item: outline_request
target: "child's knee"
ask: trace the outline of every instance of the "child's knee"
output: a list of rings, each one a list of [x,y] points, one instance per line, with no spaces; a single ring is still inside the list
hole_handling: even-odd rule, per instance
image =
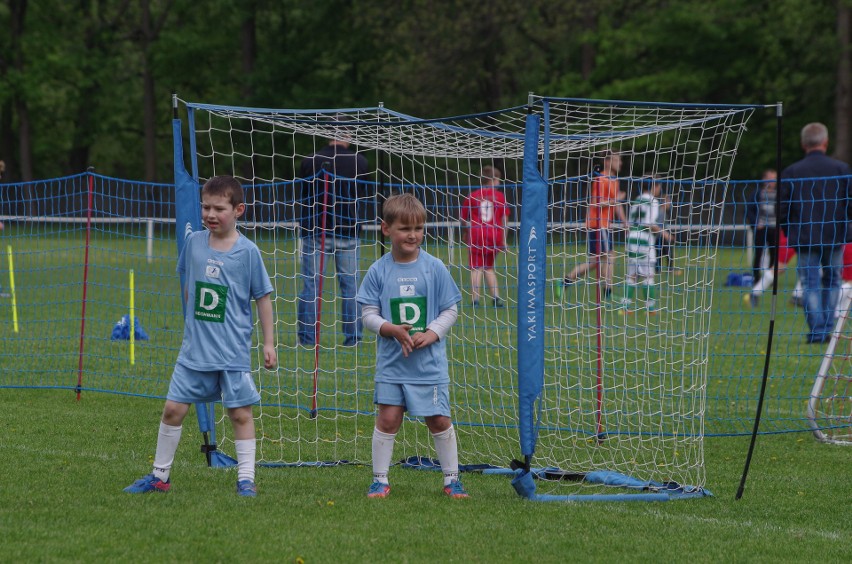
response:
[[[162,421],[168,425],[176,426],[180,426],[188,411],[190,405],[177,402],[171,400],[167,400],[164,406],[162,417]]]
[[[425,423],[432,434],[440,433],[449,429],[452,425],[452,421],[450,417],[439,415],[434,416],[425,417]]]
[[[232,423],[235,427],[249,425],[247,424],[253,423],[253,414],[250,406],[246,406],[248,407],[232,408],[228,410],[228,415]]]
[[[401,406],[380,405],[375,422],[375,427],[383,433],[394,434],[398,431],[402,423],[404,412]]]

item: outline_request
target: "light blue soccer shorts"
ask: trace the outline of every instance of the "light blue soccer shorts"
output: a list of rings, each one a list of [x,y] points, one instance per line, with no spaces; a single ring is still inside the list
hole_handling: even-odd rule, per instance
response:
[[[247,406],[259,402],[260,398],[250,371],[198,371],[176,363],[171,379],[166,399],[182,403],[196,403],[217,402],[221,399],[225,408],[233,408]]]
[[[440,415],[450,417],[449,394],[449,384],[399,384],[375,382],[374,403],[387,405],[402,406],[413,416],[424,417]]]

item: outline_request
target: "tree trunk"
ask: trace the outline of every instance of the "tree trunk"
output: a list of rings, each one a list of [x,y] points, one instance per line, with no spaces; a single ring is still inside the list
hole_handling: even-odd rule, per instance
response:
[[[25,100],[19,99],[15,103],[18,120],[19,150],[19,167],[21,176],[21,180],[26,182],[34,180],[32,157],[32,147],[31,124],[28,107]]]
[[[256,2],[250,0],[247,4],[241,27],[241,66],[243,79],[241,89],[243,100],[242,105],[251,105],[254,93],[253,87],[254,69],[256,61],[257,44],[256,33]],[[258,169],[257,155],[253,154],[250,162],[245,161],[239,174],[245,179],[250,180],[254,178],[254,171]]]
[[[255,2],[249,2],[247,7],[246,12],[241,29],[241,46],[242,72],[245,79],[242,83],[242,92],[244,103],[249,103],[253,97],[253,84],[252,80],[256,59],[257,46],[256,33],[256,6]]]
[[[143,119],[144,141],[144,179],[149,182],[154,182],[157,177],[156,138],[156,108],[154,80],[151,68],[150,53],[150,47],[155,35],[151,21],[150,0],[143,0],[141,4],[142,9],[141,48],[143,70]]]
[[[17,167],[22,181],[32,181],[34,177],[32,162],[32,147],[31,124],[27,101],[21,90],[23,85],[13,85],[14,90],[13,99],[13,105],[18,121],[18,152]],[[25,76],[25,65],[22,42],[27,6],[27,0],[12,0],[10,4],[11,12],[11,51],[12,65],[19,76]]]
[[[837,0],[837,35],[840,54],[837,67],[834,112],[835,116],[834,147],[834,157],[849,163],[852,150],[852,144],[849,139],[852,132],[850,122],[850,112],[852,112],[852,99],[850,99],[850,89],[852,85],[852,65],[850,61],[850,8],[846,0]]]
[[[91,104],[95,103],[96,98],[95,87],[91,86],[82,88],[75,114],[74,129],[71,148],[68,153],[68,169],[65,174],[76,174],[86,171],[90,164],[89,160],[91,147],[90,134],[93,126],[91,122]]]
[[[156,108],[154,80],[153,74],[151,70],[149,58],[146,53],[143,63],[143,101],[144,145],[145,181],[153,182],[157,180],[156,124]]]
[[[581,45],[581,75],[584,82],[589,80],[595,68],[596,52],[595,46],[592,42],[592,38],[597,27],[597,11],[594,0],[591,2],[586,2],[585,8],[582,10],[583,28],[585,30],[584,39]]]
[[[12,160],[15,147],[15,138],[12,121],[13,107],[10,99],[0,107],[0,160],[4,161],[6,169],[2,176],[1,182],[12,182],[18,179],[16,173],[12,171],[16,168]],[[0,81],[4,81],[6,75],[0,67]]]

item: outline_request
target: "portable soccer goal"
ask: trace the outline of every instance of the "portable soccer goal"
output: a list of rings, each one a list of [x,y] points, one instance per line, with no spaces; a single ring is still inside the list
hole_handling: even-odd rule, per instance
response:
[[[816,439],[822,442],[841,445],[852,445],[852,325],[849,321],[852,304],[852,293],[847,290],[842,293],[841,301],[838,308],[839,316],[811,392],[807,410],[808,419]]]
[[[374,415],[373,390],[376,336],[369,334],[356,347],[344,346],[344,299],[338,289],[332,252],[321,255],[321,282],[311,296],[305,292],[300,239],[322,233],[316,222],[304,232],[305,214],[334,213],[328,201],[305,194],[332,194],[352,183],[325,171],[303,178],[301,162],[336,139],[368,160],[371,172],[344,195],[355,206],[360,227],[358,276],[387,249],[379,228],[382,201],[394,192],[413,192],[429,211],[424,248],[445,262],[463,293],[459,319],[448,338],[452,414],[463,468],[501,472],[520,449],[522,461],[515,463],[516,489],[525,496],[543,498],[528,481],[536,477],[542,491],[600,500],[602,485],[627,486],[625,497],[705,495],[703,436],[714,269],[721,210],[738,143],[756,106],[685,105],[544,98],[531,96],[526,105],[481,114],[439,119],[418,119],[383,107],[318,110],[257,109],[175,101],[175,160],[179,234],[201,227],[197,207],[199,185],[214,175],[233,174],[245,185],[249,210],[240,228],[258,243],[273,281],[279,368],[254,370],[263,401],[256,412],[261,465],[369,464]],[[612,280],[608,283],[602,264],[594,264],[585,278],[563,290],[562,279],[573,266],[587,261],[585,219],[591,183],[603,173],[598,166],[604,152],[618,153],[624,162],[617,178],[625,207],[654,181],[663,184],[668,201],[666,227],[676,237],[675,268],[656,275],[653,308],[627,314],[621,306],[627,263],[624,230],[613,224]],[[478,307],[472,306],[466,232],[460,213],[468,194],[482,184],[485,166],[499,168],[510,213],[506,248],[495,264],[499,295],[507,306],[497,308],[486,289]],[[395,458],[405,465],[429,466],[435,458],[429,434],[422,422],[407,419],[396,439]],[[209,450],[226,451],[233,446],[220,411],[200,405],[201,427],[212,436]],[[300,347],[297,338],[299,302],[315,313],[316,346]],[[189,146],[186,172],[183,153],[184,140]],[[185,111],[187,128],[177,116]]]

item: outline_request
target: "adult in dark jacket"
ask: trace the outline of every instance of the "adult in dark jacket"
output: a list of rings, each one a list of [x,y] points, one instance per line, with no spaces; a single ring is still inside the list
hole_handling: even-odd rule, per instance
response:
[[[801,145],[806,154],[804,158],[786,168],[781,174],[781,225],[788,237],[789,244],[798,254],[797,272],[804,285],[805,314],[809,329],[807,343],[826,343],[831,336],[840,289],[843,246],[847,239],[847,225],[852,215],[852,207],[849,165],[826,155],[829,140],[827,127],[820,123],[810,123],[801,130]]]
[[[311,346],[316,345],[316,323],[318,313],[320,278],[331,257],[334,257],[341,299],[341,314],[345,346],[356,345],[361,340],[362,329],[355,298],[357,287],[359,213],[365,204],[366,190],[363,181],[369,172],[368,163],[364,156],[351,149],[347,139],[331,139],[328,145],[302,161],[300,171],[302,193],[297,208],[301,231],[301,273],[303,284],[298,301],[298,337],[301,344]]]

